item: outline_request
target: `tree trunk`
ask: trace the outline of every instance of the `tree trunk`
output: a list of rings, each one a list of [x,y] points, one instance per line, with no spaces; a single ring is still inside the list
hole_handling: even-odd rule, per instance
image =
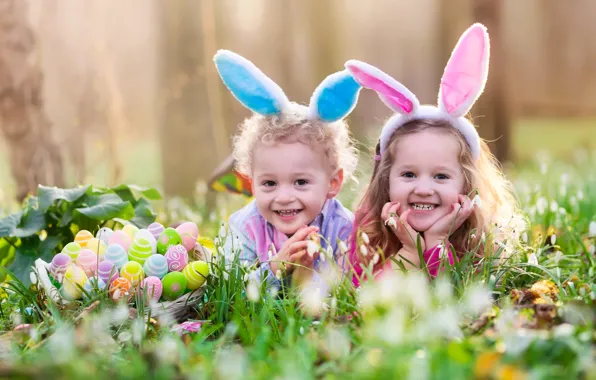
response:
[[[203,32],[203,21],[201,15],[202,6],[200,1],[190,0],[159,1],[161,8],[162,40],[161,83],[160,90],[162,94],[159,111],[162,113],[160,131],[163,183],[166,196],[180,196],[192,200],[198,180],[206,181],[218,162],[214,134],[214,129],[223,126],[212,125],[207,107],[208,101],[205,75],[207,71],[205,67]]]
[[[34,36],[28,24],[27,13],[27,5],[25,0],[0,0],[0,125],[8,146],[11,170],[16,182],[16,197],[20,202],[28,195],[36,192],[38,184],[64,186],[64,178],[61,155],[52,133],[52,126],[43,110],[42,89],[42,75],[39,68],[31,64],[29,58],[34,46]]]

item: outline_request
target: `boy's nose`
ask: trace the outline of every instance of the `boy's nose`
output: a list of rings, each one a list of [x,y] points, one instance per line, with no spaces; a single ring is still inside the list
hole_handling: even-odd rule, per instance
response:
[[[278,193],[276,197],[276,201],[279,203],[290,203],[294,201],[295,197],[294,192],[290,189],[282,187],[283,188],[280,188]]]

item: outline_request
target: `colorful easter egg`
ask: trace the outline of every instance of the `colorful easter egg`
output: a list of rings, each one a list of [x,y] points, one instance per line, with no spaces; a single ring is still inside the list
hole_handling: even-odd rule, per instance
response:
[[[198,289],[206,280],[209,273],[209,269],[207,263],[203,261],[195,261],[190,263],[183,269],[183,273],[187,281],[187,289],[193,290]]]
[[[156,240],[157,241],[165,229],[163,225],[157,222],[153,222],[155,223],[151,223],[147,228],[148,231],[153,235]]]
[[[83,269],[88,277],[92,275],[97,271],[98,262],[98,258],[96,254],[92,250],[88,249],[82,249],[78,256],[76,260],[76,265]]]
[[[141,236],[140,238],[136,238],[130,247],[128,253],[128,257],[130,261],[135,261],[142,265],[143,265],[148,258],[153,255],[152,248],[150,242]]]
[[[81,289],[76,286],[76,285],[70,282],[64,282],[60,289],[60,292],[65,299],[68,300],[74,300],[79,299],[82,297],[82,293]]]
[[[109,284],[119,277],[119,273],[118,269],[114,263],[110,261],[105,260],[99,263],[98,268],[97,274],[99,278],[103,280],[105,283]]]
[[[132,243],[132,239],[125,233],[120,230],[118,230],[113,232],[113,233],[110,237],[108,246],[109,245],[116,244],[118,244],[124,248],[127,253],[129,248]]]
[[[76,259],[82,248],[81,247],[78,243],[72,242],[65,245],[62,251],[62,253],[66,254],[70,256],[72,260],[76,260]]]
[[[136,234],[139,230],[140,229],[132,224],[127,224],[122,228],[122,232],[126,233],[130,238],[132,240],[133,240]]]
[[[161,255],[157,254],[149,257],[145,262],[143,267],[144,271],[147,276],[154,276],[159,278],[163,278],[168,272],[168,264],[166,258]]]
[[[94,277],[89,277],[83,288],[89,295],[91,295],[97,292],[100,292],[106,288],[106,283],[100,278],[93,276]]]
[[[156,247],[157,245],[157,241],[153,235],[146,229],[140,229],[135,236],[135,239],[141,239],[141,238],[145,239],[149,242],[151,246],[152,254],[155,254],[157,251]]]
[[[180,244],[169,247],[165,255],[166,260],[168,264],[168,269],[173,272],[174,271],[182,271],[184,267],[188,264],[189,258],[188,253],[184,247]]]
[[[64,253],[59,253],[53,257],[52,261],[50,265],[50,273],[56,280],[59,276],[63,276],[67,269],[72,264],[72,260],[70,256]]]
[[[107,248],[104,254],[104,260],[109,261],[115,264],[115,265],[119,270],[128,260],[128,255],[125,249],[121,245],[117,244],[110,244]]]
[[[113,281],[110,285],[109,290],[109,295],[116,301],[121,299],[131,292],[132,285],[130,281],[123,277],[119,277]]]
[[[180,272],[170,272],[162,279],[163,289],[163,295],[166,300],[171,301],[176,299],[181,296],[184,292],[187,286],[187,281],[185,276]]]
[[[100,261],[102,261],[104,257],[105,251],[107,247],[104,242],[96,238],[93,238],[88,241],[86,248],[92,250],[98,257]]]
[[[121,277],[128,279],[131,282],[132,286],[135,286],[143,279],[144,275],[143,266],[142,268],[141,264],[135,261],[130,261],[121,268],[120,273]]]
[[[182,240],[182,244],[189,253],[194,247],[197,241],[199,235],[198,228],[196,224],[192,222],[185,222],[178,226],[176,229]]]
[[[157,251],[161,254],[165,254],[170,246],[181,244],[182,240],[180,236],[174,228],[168,227],[162,233],[159,238],[157,242]]]
[[[85,230],[81,230],[75,235],[74,242],[76,243],[82,248],[87,248],[87,243],[94,237],[89,231]]]
[[[100,228],[96,235],[96,238],[100,240],[107,246],[109,245],[109,240],[112,234],[113,234],[113,230],[111,228],[107,227],[103,227],[101,228]]]
[[[143,293],[149,298],[149,297],[158,302],[163,292],[163,286],[160,279],[154,276],[150,276],[145,278],[142,284]]]
[[[73,264],[71,264],[67,269],[64,275],[64,279],[63,284],[61,288],[62,293],[65,298],[72,300],[81,298],[82,293],[79,287],[83,287],[87,280],[87,276],[84,271],[84,270]]]

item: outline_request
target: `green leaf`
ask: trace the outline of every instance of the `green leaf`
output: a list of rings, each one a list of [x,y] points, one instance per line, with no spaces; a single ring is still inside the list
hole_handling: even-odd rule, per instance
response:
[[[26,214],[22,216],[21,220],[17,228],[13,230],[12,236],[21,237],[26,237],[34,234],[44,229],[46,225],[45,218],[44,214],[38,209],[30,209]]]
[[[21,240],[21,245],[17,247],[15,254],[14,260],[9,268],[22,283],[27,286],[30,285],[30,278],[29,273],[31,272],[31,268],[34,264],[35,260],[40,256],[38,251],[40,240],[36,234],[32,236]]]
[[[19,224],[23,214],[23,210],[16,213],[8,216],[0,220],[0,238],[10,236],[12,235]]]
[[[136,205],[134,209],[135,213],[135,217],[131,219],[131,222],[140,228],[146,228],[150,224],[154,222],[156,218],[156,215],[153,210],[151,206],[150,202],[145,199],[140,199]]]
[[[62,242],[62,238],[59,236],[49,236],[40,243],[38,253],[40,258],[49,263],[53,257],[57,252],[55,252],[56,248]]]
[[[134,191],[141,194],[145,197],[150,200],[160,200],[163,198],[162,197],[158,190],[154,188],[147,188],[135,185],[128,185],[128,189],[129,188]]]
[[[93,198],[89,207],[78,208],[74,211],[94,220],[107,220],[115,218],[121,218],[127,220],[132,219],[135,215],[134,209],[131,203],[127,201],[123,201],[115,194],[106,194]]]
[[[55,201],[60,200],[64,200],[70,203],[74,202],[78,200],[86,194],[90,188],[90,185],[85,186],[76,188],[68,189],[62,189],[54,187],[48,187],[40,185],[38,187],[38,197],[39,207],[42,212],[45,212]]]

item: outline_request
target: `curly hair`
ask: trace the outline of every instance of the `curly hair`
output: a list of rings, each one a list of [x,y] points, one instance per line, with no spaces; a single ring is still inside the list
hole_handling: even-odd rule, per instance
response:
[[[308,108],[292,102],[285,112],[274,115],[266,116],[255,113],[241,123],[239,133],[235,136],[233,142],[234,146],[233,155],[236,162],[236,170],[247,177],[251,177],[253,156],[255,147],[262,142],[272,143],[281,142],[300,142],[310,146],[320,143],[333,171],[341,167],[344,172],[344,178],[352,178],[358,162],[357,151],[345,120],[328,123],[318,120],[312,120],[308,118]]]

